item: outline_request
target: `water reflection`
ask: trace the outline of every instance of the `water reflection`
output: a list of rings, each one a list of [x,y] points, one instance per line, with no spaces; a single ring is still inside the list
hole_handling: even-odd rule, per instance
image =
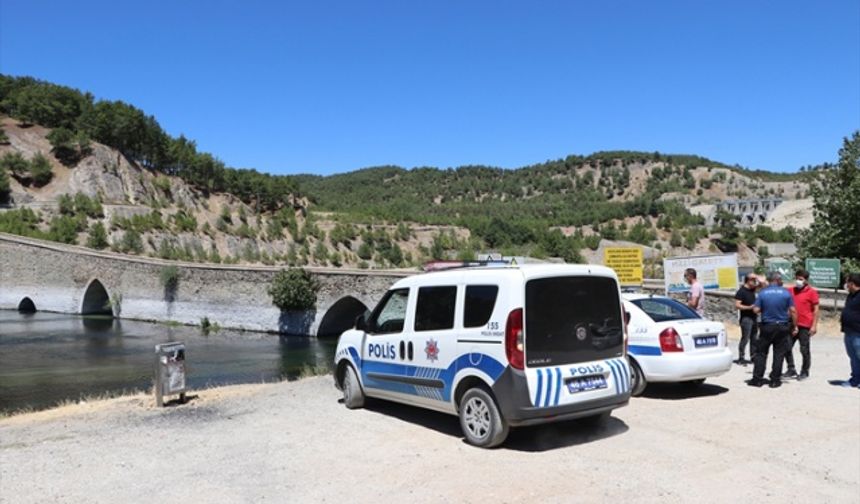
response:
[[[145,390],[151,386],[155,344],[184,340],[188,350],[188,382],[191,389],[214,385],[268,381],[298,377],[306,367],[330,368],[336,339],[321,340],[304,336],[283,336],[224,330],[204,336],[198,328],[113,319],[106,317],[81,317],[49,313],[21,314],[16,311],[0,311],[0,411],[11,411],[23,408],[44,408],[68,399],[126,390]]]

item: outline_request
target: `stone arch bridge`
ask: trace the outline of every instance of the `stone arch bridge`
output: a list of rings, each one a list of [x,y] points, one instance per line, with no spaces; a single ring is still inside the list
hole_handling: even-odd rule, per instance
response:
[[[352,326],[356,317],[375,304],[394,281],[410,274],[406,272],[307,268],[321,284],[316,310],[296,313],[283,313],[273,305],[267,290],[275,273],[283,268],[182,263],[105,252],[0,233],[0,309],[36,310],[89,315],[96,314],[132,319],[199,324],[204,317],[223,327],[294,334],[335,335]],[[164,268],[172,265],[178,266],[179,280],[176,289],[167,289],[162,285],[161,274]]]

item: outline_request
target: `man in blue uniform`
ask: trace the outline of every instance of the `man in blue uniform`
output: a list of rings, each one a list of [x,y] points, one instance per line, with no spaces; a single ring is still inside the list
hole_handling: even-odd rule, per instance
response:
[[[761,387],[766,382],[763,378],[770,346],[774,347],[774,355],[769,386],[775,388],[781,385],[782,364],[789,345],[789,336],[797,333],[797,314],[791,294],[782,287],[782,279],[779,272],[773,271],[767,275],[768,286],[760,291],[754,305],[755,312],[761,314],[761,321],[759,339],[753,359],[754,364],[753,378],[746,383],[751,386]]]
[[[860,387],[860,273],[852,273],[847,276],[846,288],[849,293],[844,306],[841,316],[841,327],[844,334],[845,347],[849,357],[851,368],[851,376],[849,381],[840,383],[843,386]]]

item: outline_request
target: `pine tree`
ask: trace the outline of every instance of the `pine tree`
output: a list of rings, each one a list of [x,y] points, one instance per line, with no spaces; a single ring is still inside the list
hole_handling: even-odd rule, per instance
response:
[[[811,227],[800,235],[799,240],[800,256],[808,258],[839,258],[842,262],[843,270],[849,272],[860,272],[860,244],[857,239],[860,234],[860,200],[857,196],[860,192],[860,131],[855,131],[850,138],[845,138],[839,153],[839,162],[835,167],[811,172],[812,177],[810,188],[814,202],[814,221]]]

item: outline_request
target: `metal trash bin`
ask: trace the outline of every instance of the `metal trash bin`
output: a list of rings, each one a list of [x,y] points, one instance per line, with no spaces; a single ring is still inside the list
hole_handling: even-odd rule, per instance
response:
[[[186,389],[185,344],[181,342],[169,342],[171,343],[160,344],[155,346],[156,361],[155,366],[155,393],[157,406],[163,406],[165,395],[179,394],[180,401],[184,402]]]

